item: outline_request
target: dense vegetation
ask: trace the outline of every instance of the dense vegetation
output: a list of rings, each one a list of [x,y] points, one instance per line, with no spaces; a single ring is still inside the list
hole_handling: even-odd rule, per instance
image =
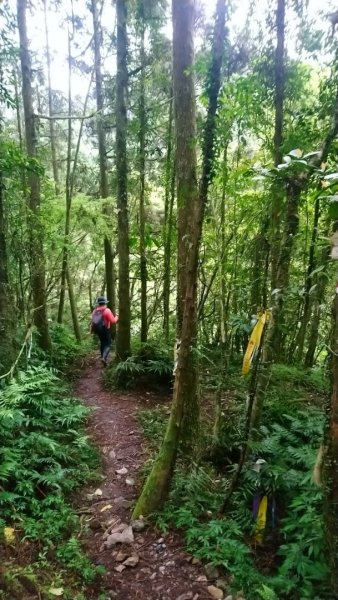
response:
[[[97,296],[106,293],[110,308],[119,314],[115,360],[103,376],[110,388],[150,388],[173,395],[169,418],[167,406],[139,415],[152,450],[134,516],[154,515],[163,528],[175,525],[185,530],[189,551],[223,571],[233,589],[253,600],[338,598],[338,300],[334,259],[338,257],[337,151],[338,115],[336,7],[332,2],[323,15],[312,0],[262,0],[239,4],[218,0],[212,3],[177,0],[118,0],[114,3],[46,0],[31,7],[25,0],[2,1],[0,11],[0,524],[7,574],[0,568],[0,581],[6,592],[21,597],[24,577],[34,583],[39,572],[44,593],[68,585],[77,599],[97,573],[83,555],[75,533],[80,523],[69,503],[69,494],[93,474],[92,451],[83,432],[87,412],[61,383],[71,377],[70,364],[88,351],[88,321]],[[24,561],[16,553],[16,538],[32,542]],[[49,563],[58,565],[56,580],[51,581]]]

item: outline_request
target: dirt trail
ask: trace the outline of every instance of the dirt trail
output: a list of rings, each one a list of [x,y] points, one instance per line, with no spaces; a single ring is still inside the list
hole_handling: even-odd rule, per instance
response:
[[[138,473],[146,458],[145,445],[136,417],[138,410],[164,400],[145,394],[113,394],[104,390],[101,381],[101,368],[95,359],[92,365],[86,369],[76,387],[75,394],[93,409],[89,424],[89,433],[103,457],[103,473],[105,478],[100,485],[86,489],[82,494],[81,509],[84,521],[91,527],[85,538],[86,549],[94,563],[104,565],[106,569],[104,587],[107,595],[118,600],[211,600],[206,587],[214,582],[206,582],[205,572],[202,566],[191,562],[191,558],[184,552],[182,539],[179,534],[173,533],[163,536],[151,526],[133,534],[135,540],[131,543],[119,543],[107,548],[107,537],[113,529],[124,523],[130,525],[130,506],[138,495]],[[133,557],[130,562],[137,562],[136,566],[126,566],[122,563],[129,557]],[[91,592],[91,598],[99,598],[98,592],[93,588]],[[123,474],[115,473],[122,468],[128,471]]]

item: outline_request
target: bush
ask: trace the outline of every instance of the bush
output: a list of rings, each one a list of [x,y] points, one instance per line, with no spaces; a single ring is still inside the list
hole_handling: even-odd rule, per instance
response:
[[[158,524],[166,530],[172,525],[185,530],[188,549],[195,556],[225,570],[233,579],[231,586],[235,591],[242,590],[249,600],[276,599],[304,600],[308,598],[325,597],[328,572],[325,553],[324,527],[322,517],[322,492],[310,482],[317,450],[322,438],[323,424],[323,412],[315,406],[307,407],[303,404],[289,408],[289,414],[281,411],[286,409],[287,404],[282,404],[273,414],[280,422],[273,421],[270,413],[265,425],[261,427],[261,438],[252,445],[250,459],[243,469],[238,487],[233,496],[227,515],[223,518],[217,518],[218,511],[222,505],[228,484],[227,478],[209,465],[202,465],[185,471],[180,465],[175,477],[169,500],[157,517]],[[268,521],[264,545],[254,551],[253,535],[254,525],[252,510],[253,497],[257,490],[268,495],[274,507],[274,519]],[[242,435],[238,423],[237,404],[234,400],[233,418],[226,413],[221,443],[226,454],[228,444],[238,445]],[[147,436],[152,440],[161,434],[163,411],[144,411],[141,420]],[[258,475],[253,469],[253,463],[259,457],[266,461]],[[263,567],[264,553],[269,555],[269,568]]]
[[[51,339],[52,343],[52,363],[54,367],[61,371],[67,370],[76,361],[80,358],[84,358],[91,346],[91,340],[88,338],[84,341],[80,343],[77,342],[72,332],[65,326],[57,323],[53,323],[50,328]]]
[[[173,362],[170,356],[170,352],[167,348],[155,345],[154,343],[148,343],[142,345],[133,355],[126,360],[117,364],[112,364],[105,372],[104,377],[107,387],[114,389],[116,388],[125,389],[148,389],[158,391],[170,391],[173,377]]]
[[[72,534],[81,528],[79,519],[67,500],[69,494],[94,477],[94,470],[98,465],[98,458],[84,431],[84,426],[89,410],[73,398],[67,395],[67,391],[60,380],[49,367],[32,367],[20,373],[2,390],[0,404],[0,523],[3,532],[5,526],[15,528],[17,540],[20,536],[32,542],[32,547],[39,547],[41,556],[45,547],[48,551],[48,561],[41,564],[41,558],[36,562],[31,561],[31,568],[41,580],[50,561],[62,561],[69,569],[77,571],[84,583],[94,578],[95,571],[79,547],[75,550]],[[20,585],[20,577],[26,573],[22,567],[8,564],[6,568],[7,578],[6,589]],[[74,558],[70,561],[69,552],[73,547]],[[0,569],[0,587],[4,584]]]

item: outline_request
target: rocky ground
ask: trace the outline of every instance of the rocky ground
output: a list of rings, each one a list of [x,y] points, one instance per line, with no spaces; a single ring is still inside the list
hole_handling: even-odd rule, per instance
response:
[[[89,433],[103,457],[103,480],[99,487],[93,487],[85,491],[78,509],[88,529],[84,536],[87,551],[94,563],[104,565],[106,570],[103,585],[106,595],[117,600],[204,600],[216,599],[234,600],[226,591],[227,583],[211,565],[203,565],[185,552],[183,537],[175,531],[164,535],[141,519],[133,522],[130,517],[131,509],[139,490],[139,472],[147,458],[146,445],[136,419],[137,411],[164,400],[144,393],[126,394],[108,392],[102,387],[100,366],[94,359],[92,365],[87,367],[77,385],[75,394],[93,409],[89,425]],[[92,598],[99,598],[99,592],[94,587],[89,592]]]

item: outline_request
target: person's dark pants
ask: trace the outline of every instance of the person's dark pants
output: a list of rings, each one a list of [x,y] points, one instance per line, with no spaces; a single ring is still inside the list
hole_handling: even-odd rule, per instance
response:
[[[105,328],[100,331],[98,335],[100,340],[100,349],[101,357],[105,360],[107,360],[110,350],[111,350],[112,342],[111,330]]]

